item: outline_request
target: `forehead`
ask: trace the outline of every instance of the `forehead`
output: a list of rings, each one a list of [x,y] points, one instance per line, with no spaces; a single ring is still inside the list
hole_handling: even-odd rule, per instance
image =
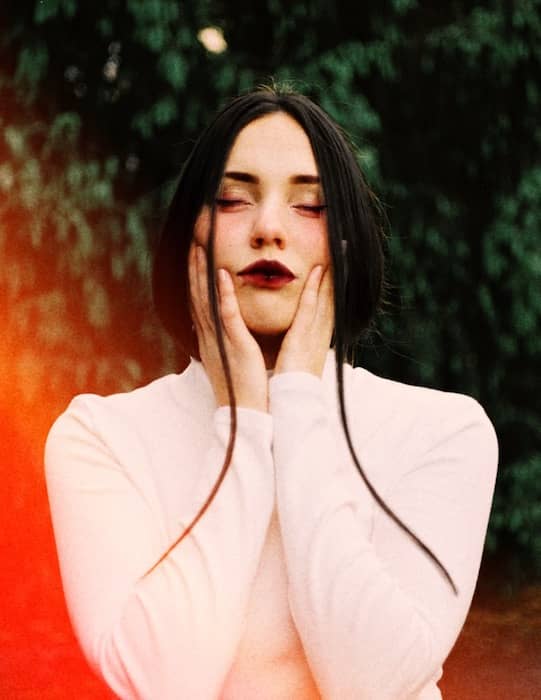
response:
[[[252,173],[261,176],[288,176],[299,173],[316,176],[319,172],[308,137],[301,126],[290,115],[280,112],[267,115],[251,122],[240,131],[234,143],[226,164],[226,170]]]

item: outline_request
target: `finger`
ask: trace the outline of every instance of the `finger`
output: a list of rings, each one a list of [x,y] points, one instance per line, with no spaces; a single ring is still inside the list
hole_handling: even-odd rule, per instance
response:
[[[200,313],[199,304],[199,293],[197,277],[197,269],[196,244],[193,242],[189,250],[188,261],[189,288],[190,292],[190,310],[193,322],[198,328],[200,324],[199,317]]]
[[[203,247],[199,245],[196,248],[197,272],[197,279],[198,309],[200,316],[200,323],[207,329],[212,331],[214,328],[210,313],[208,294],[207,267],[206,253]]]
[[[322,266],[318,264],[310,273],[300,297],[298,307],[292,327],[298,328],[306,325],[308,328],[312,321],[317,309],[319,286],[322,274]]]
[[[334,302],[333,279],[331,267],[329,265],[323,274],[318,294],[318,312],[320,310],[327,312],[334,309]]]
[[[190,287],[192,307],[192,316],[200,341],[207,334],[209,329],[213,329],[209,318],[207,297],[208,293],[206,279],[206,266],[205,253],[203,248],[194,242],[190,251]]]
[[[314,307],[317,301],[319,292],[319,287],[321,282],[323,269],[321,265],[317,265],[312,269],[306,282],[301,296],[300,303],[307,307]]]
[[[220,299],[220,307],[222,322],[226,333],[231,342],[240,341],[246,338],[248,331],[241,314],[237,296],[233,282],[229,272],[224,269],[218,269],[218,283]]]
[[[310,299],[314,292],[317,296],[322,279],[324,273],[322,265],[316,265],[311,272],[307,284],[309,291]]]
[[[334,302],[333,279],[331,267],[329,266],[323,275],[319,290],[317,316],[317,320],[318,324],[321,328],[321,333],[325,334],[332,333],[334,326]]]

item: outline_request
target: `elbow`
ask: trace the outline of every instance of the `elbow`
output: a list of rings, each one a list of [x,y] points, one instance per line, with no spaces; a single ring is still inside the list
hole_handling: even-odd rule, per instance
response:
[[[79,641],[84,657],[92,670],[116,696],[124,700],[141,700],[154,697],[144,678],[133,679],[133,666],[130,662],[130,651],[119,637],[117,629],[89,639],[88,634],[83,637],[79,636]]]
[[[323,697],[336,700],[412,700],[419,697],[424,687],[436,682],[441,672],[441,660],[435,652],[436,645],[429,625],[423,619],[418,622],[405,639],[404,630],[396,630],[395,634],[369,638],[365,637],[367,646],[348,656],[338,653],[341,663],[336,663],[338,657],[334,655],[333,667],[326,666],[329,673],[323,677],[319,676],[318,681]]]
[[[154,651],[140,630],[127,629],[126,620],[120,618],[108,625],[86,624],[83,629],[81,625],[75,625],[75,632],[82,652],[91,669],[115,695],[123,700],[152,700],[159,697],[166,699],[174,696],[163,694],[161,687],[156,687],[156,682],[166,677],[163,659],[154,658]]]
[[[111,630],[94,643],[91,663],[99,675],[114,694],[123,700],[177,700],[181,698],[217,697],[226,672],[224,659],[217,655],[210,645],[203,647],[194,640],[189,642],[176,635],[173,627],[163,634],[159,634],[155,626],[145,630],[141,624],[133,625],[133,611],[131,616],[126,616],[117,621]]]
[[[441,674],[442,661],[435,652],[435,643],[431,632],[425,623],[418,633],[402,651],[401,657],[397,659],[396,666],[392,668],[387,668],[385,672],[380,675],[379,681],[382,692],[371,696],[391,700],[413,700],[423,696],[423,689],[427,688],[430,684],[434,684]]]
[[[93,653],[85,655],[91,667],[115,696],[124,700],[154,700],[158,698],[165,700],[172,700],[178,697],[185,697],[182,693],[183,689],[173,685],[173,681],[178,684],[179,674],[171,674],[171,669],[166,668],[162,659],[149,657],[148,648],[144,651],[139,648],[140,640],[127,640],[121,629],[117,628],[111,633],[101,638],[95,645]]]
[[[378,698],[378,700],[412,700],[422,695],[422,690],[429,684],[435,681],[441,671],[441,661],[435,658],[433,638],[428,626],[423,624],[417,631],[416,635],[411,635],[408,641],[392,650],[395,645],[391,642],[387,651],[381,649],[380,660],[366,669],[365,683],[362,695],[352,696],[369,699]]]

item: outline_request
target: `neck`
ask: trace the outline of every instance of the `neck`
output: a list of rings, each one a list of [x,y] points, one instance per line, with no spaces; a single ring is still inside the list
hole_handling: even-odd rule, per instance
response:
[[[261,349],[264,358],[266,369],[274,369],[285,333],[271,336],[269,335],[265,335],[253,334]]]

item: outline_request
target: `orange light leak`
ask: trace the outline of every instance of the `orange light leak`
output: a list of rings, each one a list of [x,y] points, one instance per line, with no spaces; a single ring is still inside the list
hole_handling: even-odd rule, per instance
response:
[[[90,671],[77,645],[66,613],[51,526],[43,470],[43,449],[46,435],[53,421],[65,407],[74,389],[67,386],[63,395],[52,395],[47,383],[46,358],[42,370],[27,379],[31,386],[24,386],[24,375],[18,361],[32,348],[37,351],[32,335],[16,344],[8,333],[13,327],[4,308],[0,324],[3,340],[0,352],[0,460],[2,471],[0,493],[2,516],[0,587],[1,604],[0,623],[0,698],[37,697],[44,700],[73,698],[97,700],[114,697]]]
[[[60,245],[53,230],[43,230],[41,245],[36,249],[32,243],[32,225],[38,216],[48,221],[47,213],[55,204],[37,186],[29,204],[21,195],[24,179],[18,176],[30,157],[36,158],[49,181],[68,163],[69,155],[65,150],[53,155],[43,146],[49,123],[48,112],[38,105],[23,119],[20,108],[3,91],[2,95],[0,143],[0,229],[0,387],[0,463],[2,470],[0,493],[1,514],[0,623],[0,698],[21,698],[97,700],[115,697],[91,672],[78,647],[67,615],[60,578],[44,477],[43,454],[46,436],[54,420],[66,407],[73,395],[84,390],[95,390],[96,386],[81,386],[76,380],[75,371],[65,359],[71,350],[63,348],[66,338],[59,338],[57,347],[46,345],[39,332],[44,326],[54,324],[55,310],[43,316],[40,297],[56,290],[55,253]],[[80,338],[87,354],[99,355],[89,337],[89,328],[83,318],[72,319],[80,300],[76,299],[74,309],[65,311],[70,315],[69,342]],[[15,141],[8,143],[7,134],[14,135]]]

